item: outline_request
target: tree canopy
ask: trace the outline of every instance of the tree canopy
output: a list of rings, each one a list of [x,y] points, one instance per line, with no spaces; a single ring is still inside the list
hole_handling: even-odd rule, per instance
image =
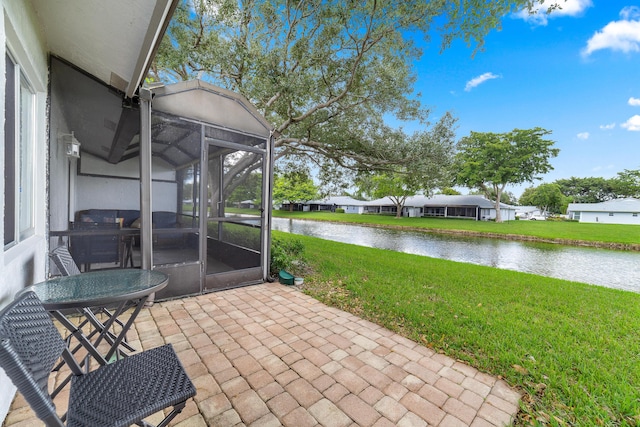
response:
[[[614,180],[614,184],[613,185],[618,197],[631,197],[640,198],[640,170],[630,170],[626,169],[622,172],[619,172]]]
[[[559,149],[552,148],[554,141],[543,138],[552,132],[538,127],[525,130],[517,129],[504,133],[489,133],[471,132],[469,136],[462,138],[458,144],[458,152],[456,156],[457,180],[458,184],[480,189],[488,196],[495,194],[496,222],[501,222],[500,208],[501,196],[507,185],[531,182],[536,179],[542,179],[538,175],[543,174],[553,169],[549,162],[549,158],[558,156]]]
[[[566,196],[570,197],[576,203],[596,203],[616,198],[612,181],[601,177],[578,178],[574,177],[566,179],[557,179],[554,183],[558,185],[562,193]]]
[[[453,117],[447,114],[429,131],[417,132],[412,135],[407,142],[407,155],[413,159],[409,165],[396,165],[389,170],[381,172],[363,172],[359,174],[357,181],[359,193],[371,198],[378,198],[389,197],[397,207],[397,217],[400,217],[407,198],[420,192],[424,194],[431,194],[434,189],[450,184],[452,176],[451,168],[455,151],[455,136],[452,130]]]
[[[602,177],[584,177],[586,178],[573,177],[566,179],[559,179],[554,182],[559,185],[562,193],[576,203],[596,203],[618,198],[629,197],[640,198],[640,170],[632,170],[626,169],[621,172],[618,172],[616,177],[607,179]]]
[[[236,205],[244,201],[250,200],[259,205],[261,203],[262,187],[262,173],[250,173],[238,186],[237,185],[226,199],[227,203],[232,205]]]
[[[563,195],[558,184],[552,183],[550,184],[542,184],[535,188],[531,187],[525,190],[520,199],[520,204],[535,206],[539,208],[544,212],[561,213],[566,209],[567,198]]]
[[[429,110],[421,105],[413,87],[417,78],[413,64],[421,57],[421,50],[414,40],[440,34],[442,50],[458,39],[479,49],[486,34],[500,25],[501,18],[508,13],[527,7],[531,10],[538,0],[485,1],[369,0],[362,1],[324,0],[293,1],[289,0],[183,0],[178,6],[150,70],[150,79],[166,82],[199,78],[240,93],[250,100],[275,127],[280,135],[275,142],[278,157],[287,156],[314,163],[331,179],[339,176],[338,169],[354,171],[393,170],[395,166],[412,162],[409,140],[402,129],[388,125],[388,119],[418,123],[425,128],[429,127]]]
[[[640,198],[640,170],[633,170],[625,169],[614,177],[608,179],[601,177],[573,177],[565,179],[558,179],[550,184],[542,184],[538,187],[530,187],[525,189],[519,200],[520,205],[535,205],[541,207],[545,205],[535,203],[536,195],[541,187],[549,185],[556,185],[563,196],[563,200],[558,211],[562,212],[570,202],[577,203],[598,203],[618,198],[632,197]]]
[[[310,176],[305,171],[296,170],[275,175],[273,194],[273,199],[275,204],[289,203],[289,210],[293,210],[294,205],[298,203],[305,203],[318,197],[318,190]]]

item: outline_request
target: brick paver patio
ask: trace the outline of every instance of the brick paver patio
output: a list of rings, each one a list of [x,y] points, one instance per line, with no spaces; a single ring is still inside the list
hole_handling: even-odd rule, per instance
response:
[[[128,338],[133,345],[145,349],[171,342],[198,390],[198,394],[171,424],[182,427],[217,426],[337,426],[395,426],[484,427],[510,425],[518,409],[519,395],[504,382],[351,314],[327,306],[293,288],[275,283],[218,292],[205,295],[158,303],[140,314]],[[17,396],[3,425],[16,427],[40,425],[21,396]]]

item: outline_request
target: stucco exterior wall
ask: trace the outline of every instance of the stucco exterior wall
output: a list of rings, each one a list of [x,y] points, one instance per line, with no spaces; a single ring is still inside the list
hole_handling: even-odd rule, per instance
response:
[[[614,212],[610,213],[606,212],[581,212],[579,222],[588,223],[618,224],[635,224],[640,225],[640,214],[636,214],[628,212]]]
[[[21,0],[0,0],[4,19],[0,23],[0,30],[2,59],[0,67],[0,89],[3,101],[5,97],[5,62],[4,58],[8,48],[22,69],[36,93],[35,117],[34,184],[34,235],[0,252],[0,307],[4,307],[21,288],[45,279],[47,268],[47,245],[45,239],[47,223],[47,198],[46,165],[48,152],[47,141],[47,88],[48,78],[47,55],[36,16],[29,3]],[[15,392],[15,388],[0,369],[0,421],[4,420]],[[0,161],[4,165],[4,143],[0,149]],[[5,192],[4,173],[0,177],[0,188]],[[6,117],[5,103],[1,101],[2,118]],[[2,224],[0,233],[4,233],[4,214],[0,218]],[[4,142],[4,127],[0,125],[0,133]]]
[[[345,206],[340,206],[340,208],[344,209],[345,213],[354,214],[361,214],[364,212],[364,208],[361,206],[347,205],[343,205]]]

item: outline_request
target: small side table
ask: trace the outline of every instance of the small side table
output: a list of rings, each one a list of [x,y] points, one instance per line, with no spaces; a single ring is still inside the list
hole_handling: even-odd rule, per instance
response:
[[[57,277],[31,286],[25,289],[34,291],[40,299],[45,309],[67,329],[99,364],[104,365],[113,357],[127,356],[125,352],[118,350],[122,343],[126,343],[125,338],[128,331],[151,294],[164,288],[168,283],[168,276],[160,271],[135,269],[116,269],[112,270],[100,270],[71,276]],[[98,331],[96,338],[92,341],[85,336],[81,329],[64,314],[70,310],[81,313]],[[113,311],[104,323],[95,316],[95,309],[100,309],[113,306]],[[103,340],[109,343],[109,348],[104,356],[100,352],[97,347]],[[134,310],[124,323],[117,319],[132,306]],[[117,335],[109,332],[115,321],[123,326]],[[65,385],[66,381],[58,388],[60,389]]]

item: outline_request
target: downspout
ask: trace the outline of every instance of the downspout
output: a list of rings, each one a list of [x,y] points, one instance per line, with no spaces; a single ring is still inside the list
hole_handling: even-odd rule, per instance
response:
[[[140,106],[140,202],[141,264],[141,269],[151,269],[153,265],[152,250],[152,174],[151,132],[150,134],[151,122],[151,102],[153,95],[150,89],[141,87],[139,91]]]

